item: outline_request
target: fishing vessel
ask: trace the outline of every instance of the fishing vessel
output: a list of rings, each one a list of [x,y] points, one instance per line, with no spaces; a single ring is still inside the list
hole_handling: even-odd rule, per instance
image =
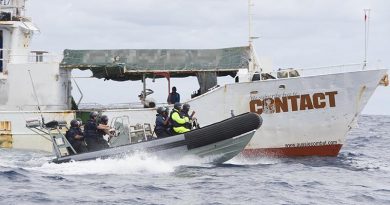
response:
[[[51,141],[35,134],[25,127],[25,119],[42,118],[48,120],[69,121],[77,117],[83,119],[93,108],[113,119],[112,124],[121,124],[124,116],[130,123],[129,129],[143,129],[154,125],[156,107],[169,105],[151,100],[145,78],[165,78],[169,79],[177,77],[197,76],[200,89],[186,102],[190,104],[192,109],[197,110],[197,118],[200,124],[204,126],[250,111],[261,115],[264,120],[262,129],[258,130],[243,152],[247,156],[308,156],[312,155],[325,156],[336,156],[345,142],[346,135],[353,126],[376,88],[381,85],[388,85],[387,69],[370,67],[366,63],[355,65],[324,67],[316,69],[287,69],[270,71],[260,64],[252,43],[240,47],[216,49],[132,49],[110,50],[65,50],[62,58],[55,58],[45,51],[30,51],[30,42],[37,28],[29,18],[24,16],[24,0],[1,1],[0,36],[0,63],[0,147],[6,148],[52,150]],[[73,69],[91,70],[94,77],[119,81],[128,80],[140,80],[144,85],[140,95],[140,102],[123,106],[84,107],[80,101],[74,103],[71,90],[79,87],[72,79]],[[234,76],[235,82],[218,87],[217,76]]]

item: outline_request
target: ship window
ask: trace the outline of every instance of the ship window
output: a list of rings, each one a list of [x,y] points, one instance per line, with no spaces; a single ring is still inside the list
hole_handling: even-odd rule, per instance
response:
[[[257,72],[255,72],[252,77],[252,81],[259,81],[260,79],[260,74]]]
[[[11,21],[11,13],[9,12],[0,12],[0,21]]]

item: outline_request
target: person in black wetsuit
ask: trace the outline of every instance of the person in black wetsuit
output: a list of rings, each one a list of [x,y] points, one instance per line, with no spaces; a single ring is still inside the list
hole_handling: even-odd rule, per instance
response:
[[[109,128],[107,125],[101,124],[97,124],[96,120],[97,122],[98,113],[94,111],[90,113],[90,118],[86,123],[84,127],[84,134],[87,145],[88,151],[95,151],[104,149],[109,148],[109,146],[107,142],[103,137],[106,133],[108,133]],[[106,120],[108,123],[108,119],[107,116],[101,116],[107,119]]]
[[[77,154],[81,153],[89,151],[88,150],[86,144],[84,140],[84,136],[82,131],[80,127],[82,123],[75,119],[71,121],[71,125],[70,129],[66,132],[66,137],[69,142],[74,149],[77,153]],[[70,153],[76,154],[71,150],[70,151],[69,149]]]
[[[158,109],[157,107],[157,112],[155,124],[155,132],[157,137],[160,138],[167,137],[172,135],[170,131],[170,126],[168,112],[169,114],[169,109],[167,108],[159,107]]]
[[[196,121],[196,118],[194,117],[195,113],[195,111],[192,111],[191,115],[189,115],[190,105],[187,103],[185,103],[185,105],[184,103],[180,112],[183,117],[188,119],[188,121],[185,125],[186,128],[191,129],[193,128],[193,122]]]
[[[98,134],[102,136],[100,137],[104,139],[103,137],[104,135],[108,135],[109,137],[109,141],[113,136],[114,138],[114,134],[110,132],[113,131],[108,124],[108,120],[109,120],[107,116],[106,115],[102,115],[100,119],[100,123],[98,125]]]

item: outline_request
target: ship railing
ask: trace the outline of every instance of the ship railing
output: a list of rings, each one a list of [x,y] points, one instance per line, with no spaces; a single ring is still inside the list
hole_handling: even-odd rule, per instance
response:
[[[95,103],[91,102],[93,103],[80,103],[78,108],[82,110],[104,110],[123,109],[140,109],[144,108],[144,105],[140,102],[121,103],[116,103],[108,104],[104,105],[99,103]],[[167,104],[165,103],[157,103],[156,106],[156,108],[161,106],[167,106]]]
[[[80,103],[78,106],[79,109],[89,109],[87,110],[92,109],[90,110],[98,109],[96,110],[104,109],[104,105],[97,103]]]
[[[49,111],[52,110],[63,110],[67,108],[68,106],[64,104],[40,104],[40,106],[39,106],[41,110]],[[30,105],[26,104],[28,105],[20,105],[16,107],[21,111],[24,111],[39,110],[38,105]]]
[[[0,0],[0,9],[2,13],[9,13],[9,18],[11,21],[11,16],[24,16],[25,11],[24,2],[21,5],[20,2],[15,2],[15,0]]]
[[[33,53],[29,55],[28,56],[28,62],[31,63],[60,63],[63,57],[62,55],[43,53],[42,54],[38,53]]]
[[[277,71],[273,71],[269,73],[266,73],[273,77],[271,78],[273,79],[287,78],[296,77],[306,77],[310,76],[327,75],[341,73],[354,72],[363,70],[367,70],[367,68],[363,66],[365,65],[363,64],[347,64],[343,65],[339,65],[329,66],[310,68],[303,68],[295,69],[297,68],[278,69]]]
[[[19,52],[23,53],[27,50],[21,49],[0,49],[1,56],[0,59],[3,63],[3,65],[13,63],[11,64],[26,63],[58,63],[62,61],[63,55],[59,54],[53,54],[46,51],[31,51],[30,53],[26,54],[13,54],[13,52],[17,53]]]
[[[340,65],[328,66],[311,68],[301,69],[298,70],[299,73],[302,73],[302,76],[307,76],[326,75],[332,74],[343,73],[354,72],[364,70],[364,64],[343,64],[345,65]]]

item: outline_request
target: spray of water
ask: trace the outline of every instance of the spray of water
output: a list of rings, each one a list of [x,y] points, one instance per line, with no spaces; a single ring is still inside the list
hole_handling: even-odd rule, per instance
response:
[[[161,174],[174,172],[177,167],[182,166],[204,166],[204,160],[193,156],[187,156],[177,160],[162,159],[159,157],[146,153],[136,153],[122,158],[99,159],[87,161],[81,161],[57,164],[46,162],[38,166],[25,168],[34,171],[41,172],[46,174],[67,175],[118,175],[151,174]]]

